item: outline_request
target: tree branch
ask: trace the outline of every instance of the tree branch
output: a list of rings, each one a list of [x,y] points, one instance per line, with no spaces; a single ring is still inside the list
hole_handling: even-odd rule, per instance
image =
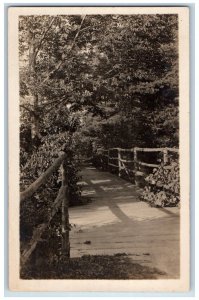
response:
[[[30,112],[30,113],[34,113],[34,111],[22,104],[19,106],[21,107]]]
[[[79,30],[79,33],[91,27],[92,26],[89,26],[85,27]]]
[[[82,19],[81,23],[77,32],[75,36],[72,44],[67,54],[67,55],[70,54],[71,50],[72,51],[75,44],[77,38],[78,38],[81,28],[86,17],[86,15],[84,15]],[[48,79],[49,80],[50,77],[54,72],[58,71],[61,66],[63,62],[63,58],[57,65],[48,75],[43,81],[41,84],[41,85],[45,83]],[[66,55],[65,56],[66,58]]]
[[[84,21],[86,17],[86,15],[84,15],[81,22],[80,26],[76,34],[71,47],[69,52],[71,52],[75,44],[76,40],[78,37],[81,29]]]
[[[38,41],[37,50],[35,52],[35,58],[39,52],[44,41],[46,36],[53,24],[55,20],[55,17],[53,17],[48,27],[45,31],[40,39],[39,43]]]
[[[53,104],[54,101],[55,105],[49,108],[44,112],[47,113],[57,106],[58,105],[67,100],[66,99],[65,97],[63,98],[62,99],[58,101],[59,100],[50,101],[52,102],[48,104]]]

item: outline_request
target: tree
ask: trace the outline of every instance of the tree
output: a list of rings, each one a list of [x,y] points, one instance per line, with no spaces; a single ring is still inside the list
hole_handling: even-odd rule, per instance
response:
[[[177,51],[177,17],[173,15],[168,15],[102,16],[61,16],[51,17],[47,16],[43,19],[35,16],[32,20],[23,19],[22,23],[26,23],[26,28],[22,27],[22,32],[30,32],[30,28],[34,28],[32,35],[36,41],[29,44],[29,59],[32,63],[31,53],[35,52],[37,59],[34,66],[37,80],[33,78],[33,96],[36,108],[32,109],[33,121],[39,114],[47,122],[52,119],[52,115],[48,119],[48,112],[55,108],[60,111],[59,116],[68,109],[66,105],[70,103],[70,111],[77,111],[86,110],[96,115],[105,116],[107,103],[113,103],[116,108],[115,113],[122,111],[124,115],[136,129],[137,118],[141,123],[144,119],[149,123],[145,126],[153,126],[151,119],[154,109],[158,105],[164,110],[167,104],[172,104],[174,99],[178,98],[178,74]],[[22,80],[23,86],[27,88],[27,83]],[[41,124],[40,128],[45,128],[45,124]],[[143,119],[139,116],[143,111]],[[147,121],[146,115],[151,116]],[[46,28],[44,32],[41,28]],[[31,50],[33,45],[35,50]],[[174,104],[176,107],[177,100]]]
[[[111,136],[111,142],[114,146],[113,138],[117,136],[116,141],[121,146],[155,146],[162,145],[167,146],[171,145],[178,146],[178,58],[177,17],[174,15],[137,15],[133,16],[107,16],[106,21],[106,30],[97,46],[98,60],[100,60],[93,77],[100,80],[93,80],[96,84],[93,96],[103,107],[102,111],[108,110],[112,105],[112,111],[107,112],[107,124],[102,125],[107,136],[107,140],[110,141],[109,132],[115,132]],[[124,132],[129,143],[122,141],[124,136]],[[117,133],[124,131],[121,138]],[[174,134],[174,140],[171,139],[171,133]],[[168,112],[174,110],[174,115]],[[162,138],[159,136],[163,134]]]

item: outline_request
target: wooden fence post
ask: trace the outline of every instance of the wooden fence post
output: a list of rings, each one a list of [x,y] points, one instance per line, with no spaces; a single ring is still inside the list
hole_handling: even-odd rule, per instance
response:
[[[137,185],[136,177],[137,167],[137,148],[135,147],[133,148],[134,156],[134,172],[135,184]]]
[[[168,149],[166,148],[164,149],[163,150],[163,161],[165,165],[168,163]]]
[[[110,159],[110,149],[108,149],[108,170],[110,170],[110,165],[109,167]]]
[[[63,164],[62,165],[62,186],[65,187],[66,187],[65,192],[65,194],[62,201],[62,255],[69,258],[70,256],[70,246],[69,233],[70,229],[69,218],[68,208],[69,204],[69,198],[68,179],[68,165],[67,160],[64,160]]]
[[[119,177],[121,177],[122,164],[121,163],[121,152],[119,148],[117,149],[118,151],[118,167],[119,173]]]
[[[134,152],[134,169],[136,172],[137,168],[137,149],[135,146],[133,150]]]

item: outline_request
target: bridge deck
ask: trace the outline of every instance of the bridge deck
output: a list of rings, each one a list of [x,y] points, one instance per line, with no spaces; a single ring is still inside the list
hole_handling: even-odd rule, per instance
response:
[[[166,273],[166,278],[178,278],[179,274],[179,208],[152,208],[147,203],[139,201],[139,197],[140,189],[134,185],[110,173],[100,171],[91,166],[83,167],[82,174],[82,184],[83,195],[92,199],[90,203],[83,206],[70,208],[69,212],[72,228],[70,236],[71,246],[71,256],[76,257],[88,254],[106,254],[110,255],[118,253],[126,253],[135,262],[151,267],[155,267]]]

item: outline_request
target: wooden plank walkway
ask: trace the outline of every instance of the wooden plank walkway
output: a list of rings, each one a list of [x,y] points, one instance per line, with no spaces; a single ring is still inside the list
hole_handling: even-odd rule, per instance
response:
[[[118,253],[126,253],[133,261],[147,266],[154,267],[165,273],[165,278],[179,278],[179,208],[152,208],[147,203],[139,201],[139,195],[141,191],[138,187],[110,173],[100,171],[91,166],[85,166],[82,172],[82,182],[78,183],[82,185],[83,195],[93,200],[90,203],[83,206],[70,208],[69,213],[72,229],[70,234],[71,248],[71,257],[77,257],[88,254],[92,255],[97,254],[106,254],[110,255]]]

